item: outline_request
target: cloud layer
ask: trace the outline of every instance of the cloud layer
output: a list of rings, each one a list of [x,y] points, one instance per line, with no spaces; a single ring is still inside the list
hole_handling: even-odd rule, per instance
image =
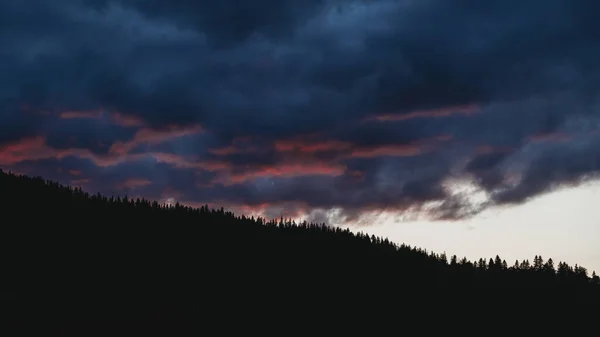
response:
[[[502,1],[385,0],[359,1],[318,0],[194,1],[137,1],[79,0],[19,2],[0,0],[0,157],[0,167],[77,184],[90,191],[179,201],[193,205],[207,204],[271,217],[290,216],[330,222],[353,221],[370,212],[391,211],[412,212],[436,219],[461,219],[493,206],[522,203],[539,194],[594,178],[600,167],[600,22],[594,18],[600,7],[596,1],[551,0],[510,2]]]

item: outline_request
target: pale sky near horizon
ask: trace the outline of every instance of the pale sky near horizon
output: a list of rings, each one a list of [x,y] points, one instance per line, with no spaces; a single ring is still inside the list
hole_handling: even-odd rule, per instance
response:
[[[588,269],[590,276],[594,270],[600,273],[600,194],[600,180],[579,187],[567,188],[538,197],[522,205],[501,209],[490,209],[471,219],[453,222],[447,221],[427,221],[397,222],[391,219],[381,225],[354,227],[349,227],[353,232],[361,231],[378,236],[386,237],[397,243],[404,243],[439,253],[445,252],[449,257],[455,254],[460,258],[464,256],[471,260],[494,257],[498,255],[512,265],[516,259],[532,261],[535,255],[541,255],[546,260],[551,257],[556,264],[561,260],[573,265],[578,264]]]

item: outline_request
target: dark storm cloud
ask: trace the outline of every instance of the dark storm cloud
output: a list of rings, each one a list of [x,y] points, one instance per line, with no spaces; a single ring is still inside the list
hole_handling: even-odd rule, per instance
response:
[[[42,116],[25,111],[11,103],[7,103],[3,104],[1,102],[3,108],[2,113],[0,116],[1,120],[0,127],[0,143],[4,143],[17,140],[23,137],[32,137],[39,133],[44,123],[49,121],[50,119],[45,116]]]
[[[599,125],[600,43],[599,3],[592,1],[474,1],[410,0],[348,1],[326,0],[191,1],[45,0],[22,2],[0,1],[0,165],[55,178],[68,183],[76,181],[88,189],[183,200],[192,203],[214,203],[261,208],[264,214],[300,214],[303,208],[313,220],[331,219],[329,210],[337,209],[353,220],[364,210],[402,210],[438,202],[433,218],[462,218],[482,210],[447,186],[451,180],[471,179],[490,195],[490,203],[519,203],[564,183],[573,184],[597,172],[595,142]]]
[[[576,138],[569,142],[558,144],[551,148],[541,149],[537,154],[533,155],[528,167],[523,173],[522,179],[514,188],[499,192],[495,196],[496,202],[512,204],[522,202],[528,198],[561,187],[561,185],[575,185],[587,179],[595,179],[600,171],[600,153],[598,149],[600,145],[600,137],[595,134],[592,138],[582,139]]]
[[[158,0],[152,1],[122,1],[127,5],[131,5],[152,18],[165,19],[183,27],[192,27],[207,33],[211,42],[218,46],[224,46],[245,40],[254,34],[260,34],[272,38],[282,38],[289,37],[297,26],[302,24],[327,1],[323,0],[306,0],[302,1],[296,0],[265,0],[254,2],[235,0],[227,0],[218,2],[183,0],[166,3]]]
[[[81,148],[90,149],[93,153],[100,154],[108,154],[111,144],[116,141],[125,141],[130,139],[134,134],[134,130],[113,125],[94,119],[69,119],[65,120],[55,121],[44,126],[42,131],[48,136],[46,138],[48,146],[58,149]]]

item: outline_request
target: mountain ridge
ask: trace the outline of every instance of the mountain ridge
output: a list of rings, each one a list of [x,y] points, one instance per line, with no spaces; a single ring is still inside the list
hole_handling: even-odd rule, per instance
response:
[[[411,305],[438,303],[443,306],[456,300],[477,304],[521,301],[523,305],[541,305],[545,303],[597,303],[600,298],[600,279],[594,274],[591,278],[584,267],[558,263],[536,256],[531,263],[527,260],[510,264],[498,257],[473,261],[430,252],[404,244],[398,245],[388,239],[319,224],[295,223],[289,220],[273,220],[235,215],[223,209],[193,208],[180,205],[162,205],[155,201],[96,195],[41,178],[0,172],[0,204],[6,220],[1,227],[2,261],[7,277],[2,277],[3,302],[23,310],[7,310],[14,314],[62,317],[144,316],[152,313],[190,315],[228,305],[243,306],[257,302],[280,303],[283,307],[305,303],[341,306],[351,300],[392,302],[398,300]],[[533,289],[551,289],[557,296],[537,298]],[[360,289],[369,289],[371,296],[360,296]],[[527,291],[529,297],[519,299]],[[513,289],[511,296],[504,292]]]

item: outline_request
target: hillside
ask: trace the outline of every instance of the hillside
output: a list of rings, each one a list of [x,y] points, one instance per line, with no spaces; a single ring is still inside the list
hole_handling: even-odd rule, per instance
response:
[[[24,315],[79,318],[160,315],[202,315],[206,312],[228,312],[253,308],[248,314],[257,314],[256,308],[290,308],[308,305],[315,310],[324,311],[330,306],[357,308],[362,301],[401,302],[408,306],[437,301],[442,305],[451,299],[481,303],[492,300],[496,304],[517,298],[524,305],[531,303],[580,303],[597,301],[600,287],[600,279],[589,275],[585,268],[536,257],[531,261],[509,262],[499,257],[470,261],[428,252],[411,246],[394,244],[385,239],[316,224],[295,224],[285,220],[268,221],[235,215],[222,209],[216,210],[205,207],[194,209],[177,205],[170,207],[149,201],[94,195],[42,179],[0,172],[0,205],[3,215],[0,235],[4,276],[1,281],[4,309],[13,317]],[[531,289],[544,288],[543,297],[533,290],[525,299],[517,289],[512,297],[491,288]],[[546,296],[551,289],[553,296]]]

